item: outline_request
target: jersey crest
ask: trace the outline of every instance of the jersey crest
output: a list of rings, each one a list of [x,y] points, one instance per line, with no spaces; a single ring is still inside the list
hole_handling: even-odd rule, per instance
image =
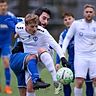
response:
[[[32,38],[34,39],[32,40],[37,41],[38,39],[38,37],[36,36]]]

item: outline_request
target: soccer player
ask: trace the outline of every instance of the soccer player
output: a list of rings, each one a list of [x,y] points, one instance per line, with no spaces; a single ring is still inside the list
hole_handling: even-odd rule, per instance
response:
[[[21,35],[20,39],[22,40],[23,44],[25,44],[25,52],[29,53],[29,52],[33,53],[36,52],[37,54],[37,50],[38,48],[36,47],[44,47],[39,49],[41,50],[38,51],[40,56],[41,61],[44,63],[47,68],[49,68],[48,70],[50,71],[53,78],[53,81],[57,80],[56,77],[56,72],[55,70],[53,61],[50,55],[46,51],[48,47],[48,43],[53,46],[53,47],[57,52],[58,48],[60,48],[59,50],[61,50],[61,51],[57,53],[60,55],[60,56],[63,63],[61,64],[65,64],[62,66],[66,66],[64,65],[68,63],[67,62],[63,55],[62,51],[61,49],[60,47],[52,37],[47,31],[48,30],[41,28],[43,27],[38,26],[38,30],[37,27],[35,25],[34,26],[35,22],[34,21],[32,25],[34,25],[33,28],[32,26],[29,26],[32,22],[30,22],[32,17],[30,13],[28,17],[27,15],[28,19],[27,17],[29,23],[28,23],[28,27],[26,21],[26,20],[25,18],[25,23],[23,22],[18,23],[16,26],[17,26],[16,29],[16,33],[17,31],[20,37]],[[37,32],[40,31],[40,33],[43,33],[41,37],[44,35],[45,36],[44,38],[40,38],[40,39],[41,41],[42,43],[39,43],[40,42],[39,40],[38,40],[37,36],[35,38],[34,33],[39,33]],[[25,29],[28,29],[30,33],[32,30],[32,34],[30,34],[30,36],[28,36],[28,38],[24,35],[28,35],[29,34],[25,34],[27,33]],[[27,43],[31,42],[30,41],[31,39],[32,44],[30,43],[31,44],[27,44]],[[30,93],[27,93],[27,96],[30,96]],[[39,41],[38,44],[36,44],[36,40],[37,41]],[[31,93],[32,96],[34,96],[36,95]],[[25,41],[22,36],[24,36],[25,39],[26,37]],[[27,38],[28,39],[29,37],[29,42],[28,42]],[[47,39],[48,37],[48,41],[46,41]],[[42,53],[44,54],[40,54],[40,52]],[[23,27],[24,25],[26,27]],[[45,39],[43,40],[41,40],[41,39]],[[31,48],[32,49],[27,49],[30,48]],[[30,85],[29,88],[30,90]],[[50,37],[50,41],[49,39]],[[30,45],[30,47],[28,46]],[[27,83],[29,83],[28,81]],[[22,29],[23,28],[23,31]],[[37,34],[36,35],[39,35]],[[34,37],[34,40],[33,38]],[[42,64],[41,65],[42,67]]]
[[[65,12],[67,13],[64,13],[64,18],[63,16],[64,22],[64,24],[66,27],[62,33],[60,34],[59,41],[60,46],[62,47],[62,44],[67,32],[68,32],[68,30],[71,25],[75,19],[73,14],[69,12]],[[73,66],[74,60],[74,38],[72,38],[67,48],[68,52],[68,63],[70,64],[70,68],[74,73],[74,64]],[[63,85],[63,88],[64,96],[71,96],[71,88],[70,84],[66,84],[68,85]],[[58,55],[56,55],[56,69],[57,71],[60,67],[60,60]]]
[[[95,39],[96,35],[96,23],[93,19],[93,18],[95,15],[95,7],[93,5],[87,4],[84,7],[84,11],[83,16],[84,14],[84,19],[77,20],[73,22],[67,33],[63,43],[63,51],[65,54],[68,45],[73,36],[74,36],[74,48],[75,46],[74,50],[75,56],[74,61],[75,77],[75,81],[74,96],[82,96],[82,86],[85,79],[86,79],[87,74],[88,70],[89,72],[90,79],[92,79],[94,86],[94,96],[96,95],[96,69],[95,71],[96,63],[96,53],[95,55],[96,51],[96,37]]]
[[[33,18],[34,14],[28,14],[25,18],[25,24],[21,22],[16,25],[16,31],[18,35],[19,33],[19,36],[21,39],[23,43],[24,51],[24,52],[29,53],[31,52],[33,54],[38,54],[39,52],[40,57],[39,55],[40,61],[43,61],[41,62],[45,64],[41,64],[42,66],[45,65],[50,73],[51,73],[53,80],[53,81],[57,81],[56,76],[56,71],[54,67],[54,63],[52,59],[52,58],[48,52],[48,44],[52,46],[52,48],[54,48],[59,55],[63,63],[61,64],[65,64],[62,66],[66,66],[64,65],[68,63],[67,62],[63,55],[62,51],[60,47],[57,43],[49,33],[47,30],[42,27],[35,24],[36,22],[37,21],[32,22],[33,20]],[[28,95],[29,96],[30,93],[27,93]],[[38,66],[40,64],[39,62]],[[37,16],[36,14],[35,16]]]
[[[6,85],[4,91],[4,92],[8,94],[12,94],[12,91],[10,86],[11,74],[10,76],[9,62],[10,49],[11,41],[11,36],[12,30],[10,29],[5,21],[5,19],[9,18],[13,18],[15,16],[13,14],[8,11],[8,5],[6,0],[0,0],[0,55],[2,59],[3,65],[4,63],[5,75],[5,79]]]
[[[49,21],[51,17],[51,11],[47,8],[39,8],[34,11],[35,13],[39,18],[39,25],[43,27],[43,28],[47,28],[47,27],[49,23]]]
[[[64,16],[64,24],[66,27],[62,33],[60,35],[59,43],[62,48],[62,44],[67,32],[68,32],[68,29],[71,25],[74,20],[75,19],[73,14],[69,12],[67,13],[65,13]],[[67,48],[68,52],[68,59],[70,66],[70,67],[74,74],[74,38],[72,38]],[[86,96],[93,96],[93,90],[92,83],[89,77],[89,74],[87,74],[86,83]],[[71,94],[71,89],[70,85],[65,85],[63,89],[64,89],[65,96],[70,96]],[[56,60],[56,64],[60,64],[60,61],[58,56],[57,54]],[[58,67],[60,65],[57,65],[57,69]]]
[[[47,27],[50,21],[50,17],[51,19],[52,17],[51,11],[47,8],[39,8],[35,10],[35,14],[38,15],[39,19],[39,25],[42,26],[42,27],[47,29]],[[48,50],[53,58],[54,58],[54,52],[53,48],[49,45]]]
[[[49,9],[45,8],[39,8],[34,11],[37,16],[38,14],[39,20],[39,25],[45,28],[46,28],[46,27],[48,24],[51,17],[51,13]],[[19,47],[21,45],[22,47],[22,43],[20,39],[21,38],[17,38],[17,42],[15,44],[16,47],[19,43]],[[11,24],[10,24],[9,20],[10,22],[10,19],[7,19],[8,24],[9,23],[9,27],[11,25],[11,28],[14,28],[15,26],[14,22],[12,23],[11,21]],[[25,92],[26,89],[23,87],[21,88],[20,89],[21,94]],[[24,23],[24,18],[23,18],[19,18],[20,20],[19,21],[21,21],[21,19],[22,19],[23,19],[22,22],[23,23]],[[32,92],[34,94],[35,94],[33,89]],[[18,20],[12,20],[15,21],[15,22],[19,20],[17,19]],[[27,75],[29,74],[27,73],[26,73]],[[32,86],[31,83],[30,86]],[[49,46],[48,49],[49,51]],[[23,48],[22,51],[23,53]],[[16,36],[16,35],[15,34],[15,36]],[[30,88],[30,87],[29,86],[29,88]],[[24,91],[21,91],[22,90]]]

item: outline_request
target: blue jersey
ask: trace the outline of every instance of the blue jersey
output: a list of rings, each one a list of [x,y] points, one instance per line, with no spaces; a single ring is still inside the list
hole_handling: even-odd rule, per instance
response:
[[[13,19],[14,17],[7,14],[5,15],[0,15],[0,48],[1,46],[2,45],[7,44],[8,45],[9,44],[10,46],[11,42],[11,35],[13,31],[14,30],[10,30],[12,29],[8,26],[7,22],[9,21],[6,21],[8,18]]]
[[[69,64],[73,65],[72,66],[72,70],[73,69],[74,57],[74,37],[73,37],[70,42],[67,48],[68,54],[68,60]],[[62,44],[66,35],[68,31],[67,27],[65,30],[64,28],[64,31],[60,34],[59,43],[62,48]],[[56,57],[56,64],[60,64],[60,59],[58,55]]]

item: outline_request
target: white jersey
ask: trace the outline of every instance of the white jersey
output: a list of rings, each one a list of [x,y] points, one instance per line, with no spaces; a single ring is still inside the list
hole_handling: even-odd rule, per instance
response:
[[[87,23],[84,19],[79,19],[81,20],[74,21],[68,31],[63,43],[63,52],[65,53],[67,47],[69,42],[73,36],[74,34],[74,42],[75,50],[75,54],[79,54],[84,53],[85,54],[86,53],[90,54],[91,52],[91,54],[95,53],[96,55],[96,23],[93,19],[91,23]]]
[[[58,54],[58,55],[61,57],[59,58],[64,57],[63,52],[60,46],[59,45],[49,33],[47,30],[40,26],[38,26],[38,28],[35,34],[33,35],[30,34],[26,32],[25,28],[25,24],[21,22],[17,24],[16,27],[16,31],[19,36],[20,36],[21,40],[23,43],[24,48],[24,52],[28,53],[32,52],[30,53],[37,54],[39,48],[46,48],[47,51],[49,46],[47,45],[50,45],[54,50],[55,48],[55,50]]]

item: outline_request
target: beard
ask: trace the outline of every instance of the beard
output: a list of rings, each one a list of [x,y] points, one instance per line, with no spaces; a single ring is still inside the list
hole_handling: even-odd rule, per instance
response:
[[[46,28],[47,25],[45,24],[41,24],[43,23],[39,22],[39,25],[43,27],[44,28]]]

